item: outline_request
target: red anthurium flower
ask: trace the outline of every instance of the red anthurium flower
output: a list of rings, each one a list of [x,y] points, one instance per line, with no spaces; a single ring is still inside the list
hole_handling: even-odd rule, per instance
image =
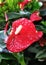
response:
[[[19,19],[13,22],[12,27],[12,29],[9,36],[8,37],[7,43],[6,46],[7,44],[7,49],[12,52],[21,52],[22,51],[31,45],[35,42],[37,41],[42,37],[43,33],[41,31],[37,31],[34,24],[31,22],[32,21],[25,18],[20,18],[22,19]]]
[[[21,10],[23,10],[25,5],[25,2],[20,2],[19,5]]]
[[[33,21],[37,21],[42,19],[43,18],[39,16],[39,12],[37,11],[35,11],[30,17],[30,19],[33,23]]]
[[[27,4],[33,0],[24,0],[23,2],[19,2],[20,9],[23,10],[26,4]]]
[[[46,44],[46,38],[44,38],[42,37],[39,42],[41,47],[44,47]]]

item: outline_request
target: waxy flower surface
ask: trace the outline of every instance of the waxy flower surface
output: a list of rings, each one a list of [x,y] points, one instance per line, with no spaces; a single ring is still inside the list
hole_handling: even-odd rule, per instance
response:
[[[33,1],[31,0],[24,0],[23,2],[19,2],[20,9],[23,10],[26,4],[28,4],[28,3]]]
[[[43,18],[39,16],[39,11],[35,11],[35,13],[34,11],[30,17],[30,19],[33,23],[33,21],[37,21],[42,19]]]
[[[21,10],[23,10],[25,5],[25,2],[19,2],[19,6]]]
[[[22,51],[31,45],[35,42],[39,40],[42,36],[43,35],[42,31],[37,31],[34,24],[33,24],[31,20],[29,20],[26,18],[21,18],[17,20],[12,23],[12,28],[10,33],[8,37],[6,45],[7,45],[7,49],[12,52],[21,52]]]

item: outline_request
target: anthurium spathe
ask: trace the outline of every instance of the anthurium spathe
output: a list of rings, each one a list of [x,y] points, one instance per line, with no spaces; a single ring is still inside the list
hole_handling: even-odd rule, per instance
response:
[[[7,40],[6,45],[7,45],[7,49],[12,52],[21,52],[22,51],[31,45],[35,42],[39,40],[42,36],[43,35],[42,31],[37,31],[34,24],[30,21],[32,20],[28,20],[27,18],[21,18],[17,20],[12,23],[12,28]]]
[[[34,11],[30,17],[30,19],[33,23],[33,21],[37,21],[42,19],[43,18],[39,16],[40,12],[39,11],[35,11],[35,13]]]
[[[25,6],[25,2],[20,2],[18,3],[21,10],[23,10]]]
[[[23,10],[26,4],[28,4],[28,3],[33,1],[31,0],[24,0],[23,2],[19,2],[20,9]]]

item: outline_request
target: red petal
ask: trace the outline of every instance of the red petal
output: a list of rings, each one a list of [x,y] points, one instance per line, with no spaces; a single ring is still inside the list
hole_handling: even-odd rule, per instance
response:
[[[33,23],[33,21],[37,21],[43,19],[39,16],[39,12],[37,11],[35,12],[30,16],[30,19]]]
[[[20,2],[19,5],[21,10],[23,10],[25,5],[25,2]]]
[[[36,41],[38,41],[42,36],[42,32],[38,32],[38,30],[36,33],[36,29],[33,23],[29,20],[25,18],[20,18],[22,19],[19,19],[13,22],[12,27],[14,31],[16,30],[16,28],[20,25],[24,26],[23,27],[19,34],[17,35],[15,35],[15,32],[13,33],[11,35],[10,34],[8,39],[7,42],[7,49],[11,51],[12,52],[21,52],[22,51],[32,44]]]
[[[21,10],[23,10],[26,4],[27,4],[33,0],[25,0],[22,2],[17,3],[19,4]]]

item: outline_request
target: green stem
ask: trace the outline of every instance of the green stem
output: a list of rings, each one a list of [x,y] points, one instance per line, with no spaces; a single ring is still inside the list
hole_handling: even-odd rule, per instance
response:
[[[22,65],[26,65],[24,60],[19,63]]]
[[[24,60],[24,56],[22,52],[22,54],[18,53],[13,53],[14,57],[17,58],[18,62],[22,65],[26,65],[25,61]]]

